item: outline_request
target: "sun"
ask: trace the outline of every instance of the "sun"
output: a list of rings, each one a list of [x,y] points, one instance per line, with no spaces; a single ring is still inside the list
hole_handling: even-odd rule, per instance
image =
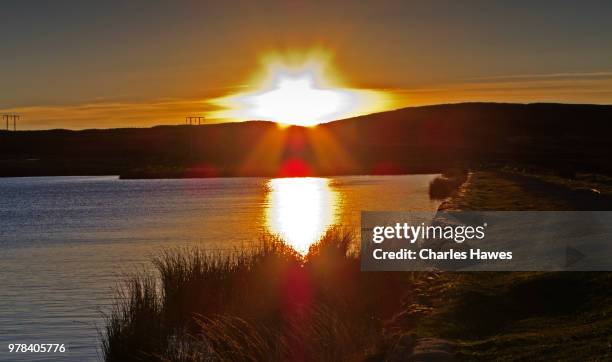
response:
[[[357,100],[351,92],[339,89],[325,87],[316,83],[316,74],[309,72],[294,74],[280,70],[277,74],[276,80],[270,89],[266,89],[246,96],[243,100],[251,116],[257,119],[271,120],[280,123],[305,126],[310,126],[334,119],[341,115],[346,113],[354,108]]]
[[[332,73],[328,57],[320,54],[311,53],[305,57],[298,57],[299,61],[295,61],[296,57],[283,57],[276,55],[265,57],[263,76],[256,77],[255,86],[248,91],[211,100],[213,104],[222,109],[208,115],[212,118],[220,118],[236,120],[266,120],[288,125],[313,126],[321,123],[376,111],[385,104],[384,93],[372,90],[354,89],[342,86],[338,76]]]

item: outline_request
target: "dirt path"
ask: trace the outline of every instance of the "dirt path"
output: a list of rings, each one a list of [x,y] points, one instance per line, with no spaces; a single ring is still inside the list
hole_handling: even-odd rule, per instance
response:
[[[440,210],[501,210],[505,211],[516,210],[612,210],[612,197],[606,194],[602,194],[587,188],[573,188],[561,184],[545,181],[535,177],[515,173],[503,172],[479,171],[471,173],[468,179],[455,196],[441,205]]]

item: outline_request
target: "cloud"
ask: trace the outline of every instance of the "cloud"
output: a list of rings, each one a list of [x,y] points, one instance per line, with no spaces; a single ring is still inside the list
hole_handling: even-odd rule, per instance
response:
[[[610,104],[612,99],[612,72],[584,72],[582,73],[564,73],[509,75],[469,79],[463,82],[435,84],[428,86],[410,88],[378,89],[393,99],[393,108],[431,104],[480,101],[533,103],[538,102],[591,103]],[[18,124],[18,129],[43,129],[60,128],[79,129],[92,128],[147,127],[163,124],[183,124],[185,116],[208,116],[209,122],[233,121],[230,119],[214,117],[222,109],[211,101],[215,96],[194,98],[170,98],[136,101],[123,98],[107,99],[98,99],[78,104],[64,105],[34,105],[1,109],[0,113],[15,113],[21,115],[21,120]]]
[[[598,72],[566,72],[552,73],[530,74],[523,74],[503,75],[491,76],[483,77],[471,78],[471,80],[498,80],[511,79],[530,80],[547,79],[580,78],[607,78],[612,77],[612,71],[602,71]]]
[[[162,124],[183,124],[185,116],[203,116],[207,112],[212,110],[211,106],[200,99],[157,99],[149,101],[114,101],[110,100],[86,102],[81,104],[65,105],[38,105],[9,108],[1,110],[2,113],[15,113],[21,115],[20,129],[30,129],[67,128],[73,129],[96,128],[133,127],[147,127]]]
[[[480,78],[474,78],[461,82],[445,84],[438,84],[428,87],[420,87],[409,89],[397,89],[393,91],[411,105],[418,105],[442,103],[482,101],[530,103],[539,102],[583,103],[610,104],[612,99],[612,72],[598,72],[596,73],[568,73],[516,75],[510,76],[499,76]]]

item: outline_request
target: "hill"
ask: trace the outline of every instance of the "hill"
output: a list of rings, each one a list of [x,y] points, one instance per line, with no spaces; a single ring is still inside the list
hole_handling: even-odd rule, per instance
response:
[[[465,103],[406,108],[336,121],[310,128],[294,127],[281,128],[274,123],[259,121],[188,126],[161,126],[145,128],[70,131],[59,130],[0,132],[0,176],[120,174],[137,177],[273,176],[329,175],[334,174],[380,174],[438,172],[448,167],[483,164],[517,164],[559,170],[612,173],[612,106],[602,105]]]

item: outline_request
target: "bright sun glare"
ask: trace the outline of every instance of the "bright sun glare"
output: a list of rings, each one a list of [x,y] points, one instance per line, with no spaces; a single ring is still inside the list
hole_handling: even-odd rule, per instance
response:
[[[274,120],[281,123],[285,123],[308,126],[320,123],[333,118],[353,108],[355,104],[355,97],[349,92],[341,90],[324,88],[316,85],[314,79],[314,74],[309,73],[294,75],[280,73],[277,80],[272,89],[251,96],[246,100],[250,106],[250,112],[253,117],[260,119]]]
[[[339,78],[330,72],[327,55],[312,52],[297,61],[288,61],[284,57],[273,55],[265,58],[263,75],[254,80],[257,86],[248,91],[215,99],[210,102],[223,109],[212,113],[212,117],[239,120],[268,120],[283,124],[310,126],[329,121],[377,111],[384,109],[388,103],[384,94],[379,91],[347,88],[340,86]]]
[[[310,246],[321,238],[330,227],[337,222],[337,216],[335,212],[339,202],[339,194],[331,187],[329,179],[323,178],[279,178],[269,180],[268,185],[269,191],[266,202],[267,206],[265,218],[268,230],[273,234],[278,235],[297,251],[303,254],[307,253]]]

